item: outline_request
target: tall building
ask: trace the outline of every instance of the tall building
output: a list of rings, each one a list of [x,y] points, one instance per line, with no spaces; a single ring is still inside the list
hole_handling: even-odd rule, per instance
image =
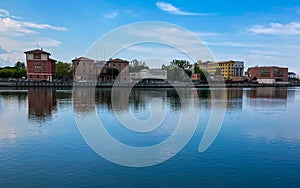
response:
[[[222,75],[223,75],[225,79],[230,79],[230,78],[243,76],[244,68],[244,62],[242,61],[235,61],[232,60],[228,61],[218,62],[219,66],[221,69]]]
[[[243,76],[244,68],[244,62],[242,61],[238,61],[228,60],[230,61],[215,62],[207,61],[209,62],[204,62],[198,61],[196,64],[197,67],[198,65],[200,69],[205,71],[210,75],[216,75],[216,72],[218,72],[218,68],[220,70],[224,78],[225,79],[227,80],[234,77],[239,77]]]
[[[72,60],[73,76],[74,81],[95,81],[95,79],[94,64],[95,60],[90,59],[85,57],[80,57]]]
[[[26,54],[27,74],[27,79],[35,81],[39,81],[43,80],[52,81],[56,79],[56,60],[50,58],[51,54],[47,52],[42,49],[34,49],[36,50],[32,50],[24,52]]]
[[[218,68],[220,68],[218,63],[217,62],[207,61],[208,62],[196,61],[198,62],[194,65],[197,66],[202,70],[206,71],[209,75],[214,75],[216,72]]]
[[[260,83],[265,83],[272,84],[278,82],[288,82],[288,68],[279,67],[273,66],[264,66],[260,67],[258,66],[256,67],[251,67],[247,70],[246,74],[250,79],[251,80],[256,80]]]

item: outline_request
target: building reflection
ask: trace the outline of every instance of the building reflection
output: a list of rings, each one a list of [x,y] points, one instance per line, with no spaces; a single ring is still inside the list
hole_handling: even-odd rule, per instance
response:
[[[285,106],[287,105],[287,101],[288,93],[290,94],[288,95],[293,95],[292,92],[285,87],[278,87],[280,88],[272,87],[261,87],[259,88],[253,88],[247,91],[246,95],[249,100],[249,105],[256,107],[261,107],[265,108],[272,107],[281,106]]]
[[[272,98],[279,99],[287,99],[287,88],[283,87],[282,88],[270,87],[259,87],[261,88],[257,88],[248,90],[247,97],[252,98],[265,98],[274,99]]]
[[[29,88],[28,93],[28,114],[30,119],[39,120],[43,120],[51,117],[54,111],[56,111],[56,91],[51,89],[50,89],[49,89]]]
[[[227,105],[226,103],[227,109],[236,110],[242,110],[243,106],[243,88],[233,88],[231,89],[227,89]]]
[[[93,88],[77,88],[74,90],[73,88],[73,95],[75,111],[83,113],[90,113],[94,111],[96,105],[98,109],[106,109],[109,111],[124,112],[129,110],[129,108],[135,111],[142,111],[148,108],[148,104],[154,99],[160,99],[163,104],[167,104],[171,109],[175,111],[179,110],[188,105],[182,105],[183,102],[193,105],[194,101],[193,98],[197,97],[193,91],[184,89],[157,89],[117,88],[112,89],[108,88],[101,88],[97,89]],[[182,98],[178,97],[181,96]]]
[[[243,106],[243,88],[222,89],[214,88],[210,88],[212,89],[202,89],[198,90],[198,95],[200,102],[201,109],[202,108],[207,109],[211,109],[212,107],[212,102],[210,101],[214,100],[215,101],[214,108],[223,108],[225,107],[225,105],[228,110],[241,110]],[[220,105],[216,104],[220,103]]]

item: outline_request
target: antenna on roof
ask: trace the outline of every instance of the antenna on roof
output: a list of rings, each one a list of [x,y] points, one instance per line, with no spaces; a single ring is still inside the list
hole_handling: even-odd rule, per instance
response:
[[[36,43],[37,49],[39,49],[39,45],[37,41]]]

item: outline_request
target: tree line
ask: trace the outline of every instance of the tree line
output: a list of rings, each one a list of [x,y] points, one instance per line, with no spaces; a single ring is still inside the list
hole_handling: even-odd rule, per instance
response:
[[[200,69],[199,67],[192,64],[186,60],[180,60],[176,59],[171,61],[169,65],[164,65],[160,68],[167,71],[167,80],[183,80],[188,77],[186,76],[191,77],[192,73],[196,73],[200,75],[200,80],[206,80],[206,72]],[[13,67],[7,66],[0,69],[0,78],[13,78],[20,79],[26,76],[27,73],[25,63],[18,61]],[[56,64],[56,78],[59,80],[64,80],[71,79],[73,74],[72,64],[66,62],[58,61]],[[129,64],[129,72],[138,72],[143,69],[149,69],[145,62],[134,59]]]

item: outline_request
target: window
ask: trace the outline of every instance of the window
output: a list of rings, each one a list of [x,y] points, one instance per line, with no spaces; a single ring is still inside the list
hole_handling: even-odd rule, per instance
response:
[[[32,75],[29,75],[30,78],[32,78]]]
[[[34,59],[41,59],[41,54],[34,54]]]

